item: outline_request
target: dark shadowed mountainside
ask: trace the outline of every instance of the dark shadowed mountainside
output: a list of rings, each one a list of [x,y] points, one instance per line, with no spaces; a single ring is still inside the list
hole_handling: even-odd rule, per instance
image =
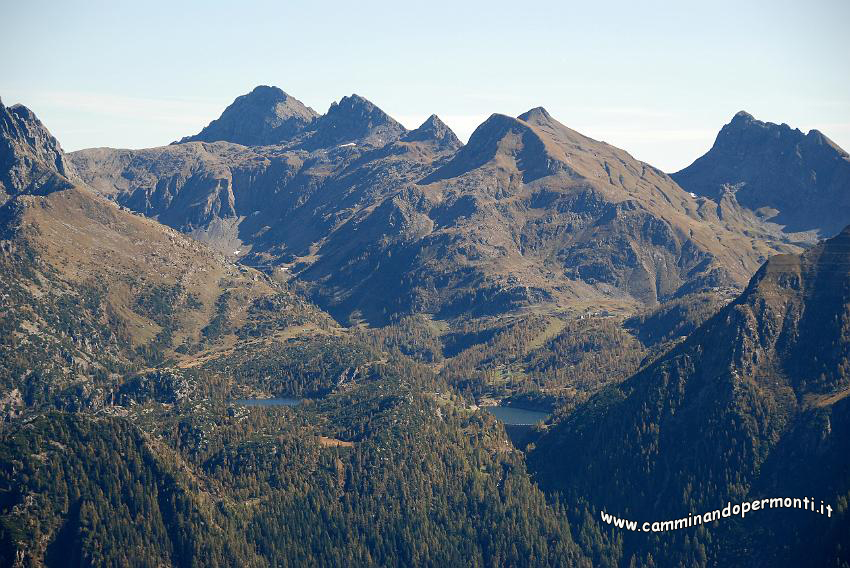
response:
[[[686,564],[704,559],[722,564],[744,560],[750,565],[825,565],[840,557],[846,563],[847,500],[850,495],[850,465],[847,442],[850,432],[850,226],[836,237],[800,255],[773,256],[756,274],[743,294],[695,331],[684,342],[625,382],[605,389],[550,428],[538,441],[528,461],[545,488],[563,490],[568,499],[585,500],[598,518],[600,510],[630,520],[647,521],[677,519],[745,500],[782,496],[815,498],[834,507],[832,519],[818,513],[787,510],[758,512],[743,520],[725,519],[710,526],[657,535],[628,533],[627,549],[640,557],[664,547]]]

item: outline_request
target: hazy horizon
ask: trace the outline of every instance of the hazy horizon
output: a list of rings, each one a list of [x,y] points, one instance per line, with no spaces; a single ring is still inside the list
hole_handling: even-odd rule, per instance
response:
[[[4,52],[16,54],[0,61],[0,95],[7,106],[18,102],[32,108],[68,151],[97,146],[140,148],[164,145],[201,130],[238,96],[261,84],[276,85],[321,113],[341,97],[355,92],[369,99],[408,128],[415,128],[429,115],[436,112],[464,141],[492,112],[515,116],[535,106],[544,106],[557,120],[587,135],[625,149],[637,158],[670,172],[686,166],[709,148],[720,128],[742,109],[762,121],[788,124],[805,132],[816,128],[846,149],[850,144],[850,39],[839,28],[850,19],[850,5],[830,0],[802,6],[791,2],[721,3],[653,9],[618,1],[598,7],[551,4],[520,8],[504,4],[433,4],[405,9],[384,1],[361,5],[285,6],[262,2],[237,7],[222,3],[120,5],[72,2],[59,5],[39,1],[6,6],[17,24],[0,39]]]

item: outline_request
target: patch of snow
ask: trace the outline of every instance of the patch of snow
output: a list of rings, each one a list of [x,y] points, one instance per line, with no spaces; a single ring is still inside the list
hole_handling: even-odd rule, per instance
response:
[[[338,146],[339,148],[346,147],[356,146],[356,143],[352,142],[350,143],[348,143],[342,144]]]
[[[693,198],[697,198],[697,195],[695,193],[691,192],[689,192],[689,195]]]

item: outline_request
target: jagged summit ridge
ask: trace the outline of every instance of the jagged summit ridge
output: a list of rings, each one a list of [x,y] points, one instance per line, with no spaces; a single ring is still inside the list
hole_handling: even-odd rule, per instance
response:
[[[213,121],[198,134],[181,139],[177,144],[197,141],[206,142],[222,141],[249,146],[281,145],[295,149],[314,150],[352,143],[378,147],[391,143],[408,132],[405,128],[373,103],[360,95],[352,94],[332,103],[325,115],[320,115],[311,108],[277,87],[261,85],[244,95],[238,97],[227,107],[219,118]]]
[[[604,156],[600,161],[599,156],[610,155],[610,163],[621,163],[625,160],[635,161],[625,152],[585,136],[567,127],[556,120],[542,107],[535,107],[516,117],[494,113],[475,130],[467,143],[452,160],[422,183],[430,183],[435,180],[458,176],[488,164],[515,169],[522,173],[523,182],[528,182],[550,175],[564,174],[574,179],[608,176]]]
[[[744,110],[740,110],[733,117],[731,122],[745,121],[746,122],[756,120],[751,114]]]

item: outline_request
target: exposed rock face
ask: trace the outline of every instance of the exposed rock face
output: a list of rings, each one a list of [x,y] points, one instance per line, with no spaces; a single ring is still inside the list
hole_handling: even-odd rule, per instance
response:
[[[834,235],[850,222],[850,156],[818,130],[812,130],[805,134],[788,126],[759,121],[742,111],[723,127],[710,151],[686,168],[672,175],[673,179],[687,190],[719,201],[725,193],[734,193],[737,202],[773,222],[784,226],[787,232],[815,231],[824,237]]]
[[[694,332],[683,344],[621,384],[604,390],[553,427],[538,442],[529,462],[545,486],[565,491],[568,498],[581,497],[605,512],[632,519],[675,519],[756,497],[806,495],[818,489],[831,499],[849,493],[847,443],[850,432],[850,309],[850,226],[836,237],[800,255],[779,255],[770,259],[756,274],[743,294]],[[813,518],[787,520],[796,541],[787,542],[808,563],[819,564],[808,557],[812,547],[799,536],[812,531],[820,539],[825,528]],[[759,537],[775,538],[782,524],[765,531],[759,519]],[[760,555],[762,549],[748,542],[746,547]],[[736,529],[727,527],[735,539]],[[788,550],[775,552],[781,558]]]
[[[225,141],[248,146],[279,144],[290,140],[300,133],[319,116],[315,111],[277,87],[258,86],[250,93],[239,97],[225,109],[220,118],[214,120],[198,134],[183,138],[180,143],[195,141],[211,142]]]
[[[0,205],[11,196],[22,194],[42,194],[69,187],[75,182],[80,181],[73,167],[68,163],[58,142],[47,130],[31,110],[21,105],[5,107],[0,100]]]
[[[593,303],[628,311],[689,292],[720,286],[742,287],[766,256],[781,250],[795,250],[768,233],[753,215],[730,216],[722,204],[689,195],[662,172],[609,145],[590,139],[560,124],[539,107],[516,118],[495,114],[477,129],[465,147],[435,115],[411,133],[360,96],[345,97],[288,143],[265,147],[192,143],[140,151],[97,149],[73,153],[73,161],[91,187],[122,204],[242,256],[244,262],[270,268],[282,264],[309,288],[314,299],[342,321],[384,322],[399,314],[425,312],[447,317],[503,313],[534,305],[560,310]]]

